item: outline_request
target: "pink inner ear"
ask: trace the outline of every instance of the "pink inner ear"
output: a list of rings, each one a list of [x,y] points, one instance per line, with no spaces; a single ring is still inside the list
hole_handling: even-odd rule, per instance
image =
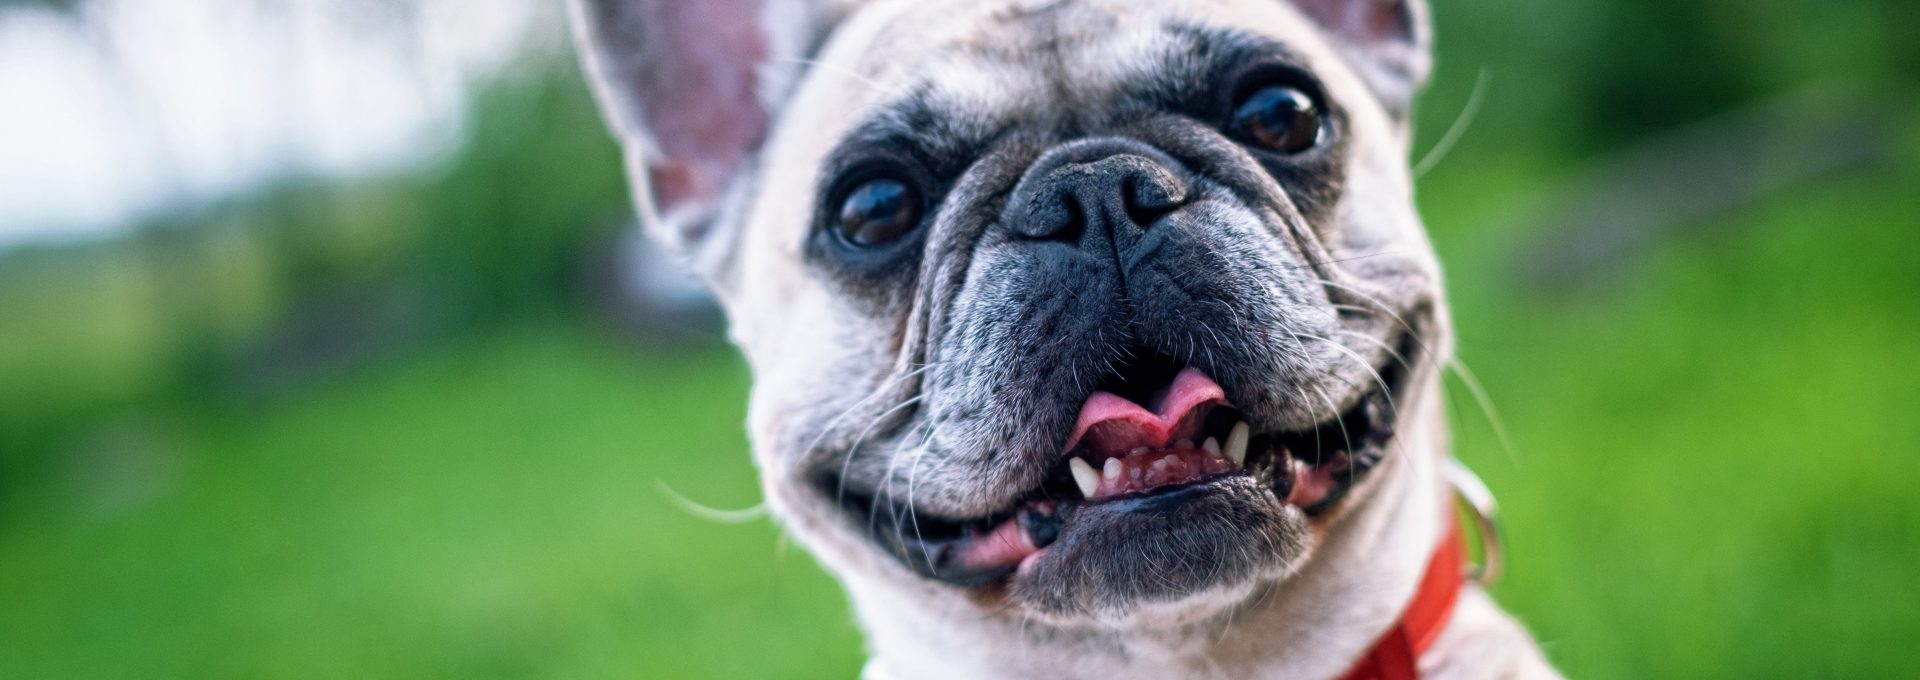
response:
[[[1411,38],[1413,21],[1406,0],[1295,0],[1298,7],[1332,32],[1363,43],[1402,41]]]
[[[757,71],[768,55],[768,40],[761,28],[762,1],[754,0],[640,0],[647,5],[649,39],[655,44],[649,50],[656,58],[643,100],[647,125],[663,157],[649,160],[649,176],[656,208],[664,214],[689,201],[707,201],[716,197],[765,135],[769,117],[759,98]]]

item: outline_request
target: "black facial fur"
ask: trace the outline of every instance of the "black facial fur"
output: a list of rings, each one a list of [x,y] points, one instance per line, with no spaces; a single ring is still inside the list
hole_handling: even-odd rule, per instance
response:
[[[1081,116],[1043,117],[986,124],[943,112],[930,98],[931,84],[922,84],[861,122],[828,156],[816,202],[820,216],[806,252],[817,268],[869,295],[882,294],[876,287],[913,285],[902,278],[912,269],[912,244],[878,256],[851,256],[830,249],[817,237],[831,218],[841,192],[848,188],[848,175],[879,163],[905,169],[924,182],[931,213],[970,165],[1010,139],[1063,141],[1110,132],[1139,134],[1171,114],[1226,133],[1234,107],[1251,86],[1280,81],[1306,90],[1327,108],[1325,141],[1305,154],[1281,154],[1257,148],[1247,150],[1281,186],[1310,224],[1320,224],[1339,195],[1339,180],[1344,170],[1343,108],[1329,100],[1300,57],[1281,44],[1265,38],[1222,30],[1176,24],[1165,27],[1175,46],[1160,67],[1126,89],[1120,99],[1076,108],[1107,113]],[[1222,178],[1229,187],[1235,178]]]

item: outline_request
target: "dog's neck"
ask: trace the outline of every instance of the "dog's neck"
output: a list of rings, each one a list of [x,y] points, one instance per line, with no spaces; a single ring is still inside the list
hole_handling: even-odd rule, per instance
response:
[[[1443,530],[1448,493],[1440,468],[1446,454],[1444,421],[1430,376],[1421,400],[1405,405],[1404,426],[1386,461],[1372,472],[1373,478],[1345,501],[1348,510],[1331,524],[1314,555],[1296,574],[1256,593],[1245,602],[1201,621],[1132,629],[1060,627],[1003,615],[984,614],[957,601],[931,601],[904,595],[887,586],[850,580],[849,587],[869,638],[872,656],[864,676],[870,680],[901,678],[1084,677],[1108,679],[1186,677],[1335,677],[1346,671],[1397,618],[1412,597],[1424,567]]]

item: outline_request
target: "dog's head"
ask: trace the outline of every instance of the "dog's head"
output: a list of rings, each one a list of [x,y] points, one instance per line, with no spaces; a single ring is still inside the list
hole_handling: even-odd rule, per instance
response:
[[[841,576],[1037,620],[1117,623],[1151,613],[1185,617],[1217,609],[1295,571],[1394,441],[1400,405],[1427,389],[1444,322],[1436,265],[1412,203],[1406,114],[1428,66],[1424,5],[1416,0],[942,0],[915,2],[579,0],[574,7],[596,91],[627,151],[639,205],[712,283],[755,374],[750,425],[768,496],[783,520]]]

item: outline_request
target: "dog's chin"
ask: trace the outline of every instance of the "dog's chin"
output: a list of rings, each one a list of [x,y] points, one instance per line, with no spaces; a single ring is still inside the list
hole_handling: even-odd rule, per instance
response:
[[[1059,620],[1085,619],[1114,625],[1148,617],[1172,623],[1210,615],[1249,597],[1258,584],[1289,575],[1306,556],[1313,536],[1307,513],[1277,498],[1268,484],[1251,475],[1236,473],[1148,495],[1129,496],[1073,507],[1050,545],[1025,559],[1007,581],[1004,595],[1011,603],[1044,618]]]

